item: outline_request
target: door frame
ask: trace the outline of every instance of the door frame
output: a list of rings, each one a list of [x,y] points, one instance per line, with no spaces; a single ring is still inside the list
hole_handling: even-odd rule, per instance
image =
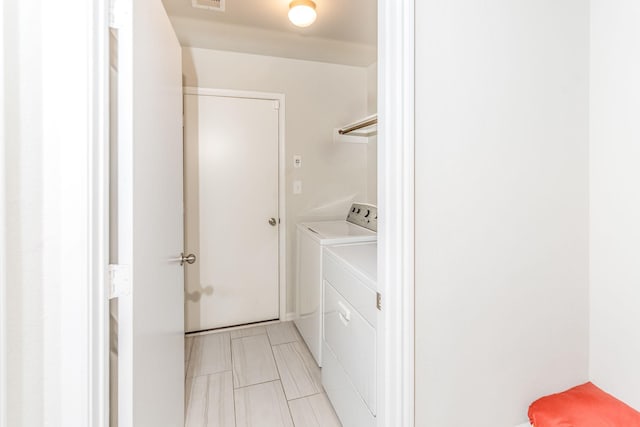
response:
[[[379,57],[378,64],[379,113],[380,120],[378,148],[379,166],[379,212],[388,219],[382,222],[379,234],[379,276],[384,297],[384,304],[378,336],[379,345],[385,344],[387,349],[379,348],[380,359],[378,377],[383,383],[386,406],[379,408],[378,426],[414,426],[414,204],[414,41],[414,0],[400,0],[392,2],[378,0]],[[73,410],[91,414],[91,425],[104,425],[108,416],[108,393],[104,393],[104,381],[108,376],[108,326],[104,314],[105,302],[92,297],[81,304],[67,307],[66,317],[94,319],[76,341],[86,343],[92,369],[92,395],[88,400],[85,391],[77,395],[77,404]],[[95,70],[103,69],[108,53],[106,40],[109,13],[103,2],[92,0],[93,12],[90,16],[69,15],[60,19],[64,25],[88,25],[94,37],[83,55]],[[90,127],[99,142],[94,157],[87,159],[85,165],[94,183],[108,182],[108,169],[94,168],[95,164],[105,163],[108,120],[107,114],[85,115],[86,125]],[[92,209],[89,204],[73,204],[91,224],[96,224],[94,233],[90,236],[89,249],[99,254],[103,249],[105,231],[108,227],[102,218],[104,209]],[[106,266],[103,260],[89,266],[92,272],[91,291],[94,295],[104,295],[104,277]],[[102,72],[92,74],[90,80],[93,93],[102,93],[108,85],[108,74]],[[90,198],[96,204],[108,199],[108,187],[95,183]],[[108,96],[89,97],[89,104],[97,111],[108,111]],[[281,220],[286,212],[281,210]],[[77,91],[86,90],[78,86]]]
[[[278,114],[278,214],[279,218],[278,237],[278,276],[279,298],[279,320],[283,321],[288,320],[286,311],[287,295],[286,252],[286,230],[287,228],[285,203],[286,195],[285,168],[286,170],[285,145],[285,124],[286,122],[285,95],[281,93],[260,92],[198,87],[187,86],[183,88],[183,95],[196,95],[265,100],[277,101],[279,103]]]
[[[378,0],[378,115],[379,119],[378,144],[378,211],[382,219],[378,232],[378,285],[383,297],[377,330],[378,382],[378,401],[386,403],[378,410],[377,427],[390,427],[394,426],[413,427],[415,422],[415,388],[414,383],[415,351],[414,318],[415,254],[414,181],[415,171],[414,106],[415,98],[414,79],[415,37],[414,16],[415,0],[403,0],[391,1]]]
[[[7,281],[6,264],[7,241],[6,230],[6,197],[5,182],[7,173],[5,156],[6,144],[3,143],[6,136],[4,121],[5,123],[5,101],[0,104],[0,137],[3,141],[2,147],[0,147],[0,427],[7,427],[7,353],[7,341],[6,290],[8,285]],[[5,65],[4,61],[5,55],[5,31],[0,31],[0,99],[5,100]],[[4,2],[0,5],[0,23],[4,26],[5,5]]]

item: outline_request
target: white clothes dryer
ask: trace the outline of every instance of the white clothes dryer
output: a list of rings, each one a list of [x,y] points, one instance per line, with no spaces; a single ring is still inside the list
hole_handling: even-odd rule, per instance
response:
[[[353,203],[345,220],[310,222],[297,224],[296,296],[296,317],[294,321],[296,326],[318,365],[322,367],[322,315],[323,311],[322,302],[322,251],[324,247],[338,245],[353,244],[377,241],[377,209],[374,205]]]
[[[343,426],[375,427],[377,408],[377,350],[376,337],[378,306],[377,269],[377,242],[328,247],[323,250],[323,309],[322,384]]]

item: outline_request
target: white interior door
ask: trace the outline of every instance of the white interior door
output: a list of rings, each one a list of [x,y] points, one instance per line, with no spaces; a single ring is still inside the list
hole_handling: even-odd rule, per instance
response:
[[[179,426],[184,424],[184,268],[175,260],[183,250],[183,193],[182,96],[181,49],[161,2],[157,0],[121,0],[116,2],[118,36],[117,147],[112,152],[112,160],[117,163],[116,197],[111,199],[117,203],[116,239],[111,242],[117,245],[117,263],[130,266],[131,292],[118,298],[118,415],[112,414],[113,419],[117,418],[119,427]]]
[[[279,318],[278,253],[278,179],[279,103],[273,100],[206,95],[186,94],[184,102],[185,116],[185,210],[186,249],[197,255],[198,261],[186,269],[186,328],[189,332],[275,319]]]

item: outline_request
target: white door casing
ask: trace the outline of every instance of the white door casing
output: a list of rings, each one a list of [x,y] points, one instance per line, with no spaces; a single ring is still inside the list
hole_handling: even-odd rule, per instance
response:
[[[280,221],[281,201],[279,196],[281,131],[283,99],[281,95],[247,93],[186,88],[184,100],[185,134],[185,216],[186,250],[195,253],[198,259],[195,264],[187,267],[185,304],[186,316],[186,330],[190,332],[281,318],[283,287],[280,282],[283,225]],[[273,226],[269,222],[271,217],[275,222]]]
[[[379,216],[378,241],[378,284],[382,297],[382,309],[379,313],[377,332],[378,382],[378,402],[382,402],[377,415],[377,427],[391,427],[395,426],[412,427],[414,423],[414,310],[414,229],[414,158],[414,38],[414,0],[378,1],[378,113],[379,121],[378,144],[378,202]]]
[[[175,260],[183,250],[182,175],[182,95],[181,48],[160,0],[122,0],[118,2],[118,119],[117,176],[117,263],[130,266],[132,290],[118,299],[118,427],[177,426],[184,423],[184,338],[183,267]]]

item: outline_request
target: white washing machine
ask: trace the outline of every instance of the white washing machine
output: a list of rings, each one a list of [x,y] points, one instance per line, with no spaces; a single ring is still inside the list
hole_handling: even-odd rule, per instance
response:
[[[351,207],[345,220],[301,223],[297,226],[296,300],[296,316],[295,323],[301,335],[319,366],[322,366],[322,258],[322,251],[324,247],[338,245],[353,244],[377,241],[377,208],[373,205],[354,203]]]

